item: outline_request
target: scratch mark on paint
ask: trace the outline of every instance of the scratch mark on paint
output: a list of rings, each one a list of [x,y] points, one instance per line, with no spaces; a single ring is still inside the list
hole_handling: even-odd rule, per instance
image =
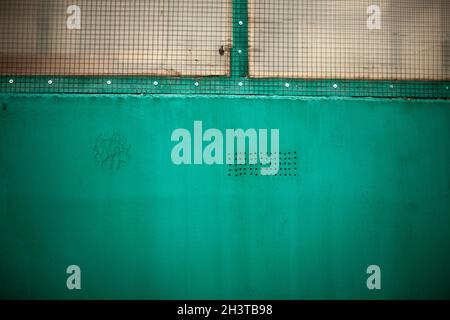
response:
[[[95,158],[96,160],[103,168],[114,169],[118,170],[127,162],[130,156],[130,152],[131,146],[127,141],[125,137],[115,132],[111,137],[108,138],[101,134],[97,136],[96,141],[95,148],[94,146]]]

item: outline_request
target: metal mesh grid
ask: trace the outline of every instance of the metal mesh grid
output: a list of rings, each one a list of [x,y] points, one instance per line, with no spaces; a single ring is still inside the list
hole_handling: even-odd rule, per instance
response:
[[[236,0],[36,0],[0,0],[0,92],[55,93],[129,93],[152,94],[220,94],[243,95],[321,96],[350,96],[450,98],[450,1],[446,0]]]

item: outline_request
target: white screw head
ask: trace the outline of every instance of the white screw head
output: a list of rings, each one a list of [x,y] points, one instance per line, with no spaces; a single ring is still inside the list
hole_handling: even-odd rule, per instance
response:
[[[53,81],[52,80],[48,80],[48,84],[51,85],[53,84]]]
[[[157,83],[159,82],[155,81],[153,82],[154,86],[157,86],[159,84]]]
[[[14,82],[13,78],[12,80],[11,78],[9,81],[10,84],[13,84]]]
[[[392,85],[391,83],[390,88],[393,89],[394,87],[393,83]]]
[[[111,85],[112,82],[109,80],[105,83],[107,83],[107,85]]]
[[[285,87],[288,88],[290,87],[290,84],[289,83],[285,83]]]
[[[199,82],[195,82],[194,84],[197,88],[199,86]]]
[[[242,50],[240,48],[238,51],[238,54],[242,54]]]
[[[339,87],[338,86],[337,84],[333,84],[333,88],[335,89]]]
[[[447,89],[445,90],[449,90],[449,86],[444,87]]]
[[[238,84],[241,88],[243,86],[243,82],[239,82]]]
[[[241,25],[243,25],[243,21],[239,21],[239,23],[238,21],[239,25],[243,26]]]

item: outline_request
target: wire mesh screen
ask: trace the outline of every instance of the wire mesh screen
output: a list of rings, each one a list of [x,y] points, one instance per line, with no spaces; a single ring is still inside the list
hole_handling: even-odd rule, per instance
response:
[[[316,79],[321,78],[395,80],[443,80],[449,77],[448,61],[450,52],[446,52],[446,43],[445,24],[449,17],[449,2],[440,0],[377,0],[375,5],[374,1],[348,0],[321,0],[266,0],[262,1],[250,0],[250,40],[251,52],[250,75],[256,77],[279,77]]]
[[[3,46],[0,67],[2,74],[31,75],[80,75],[84,76],[107,75],[213,76],[225,76],[229,74],[229,53],[224,51],[231,46],[231,8],[228,0],[211,1],[207,0],[186,1],[164,0],[114,0],[110,1],[98,0],[44,0],[1,0],[2,18],[1,34]],[[223,55],[219,52],[222,47]]]
[[[450,0],[194,0],[0,0],[0,92],[75,93],[139,93],[279,95],[322,95],[423,97],[450,98]]]

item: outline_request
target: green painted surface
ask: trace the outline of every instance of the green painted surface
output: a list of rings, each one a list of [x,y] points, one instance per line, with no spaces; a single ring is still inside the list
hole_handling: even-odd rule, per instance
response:
[[[0,298],[183,298],[297,298],[450,298],[450,102],[371,99],[300,99],[225,97],[137,96],[102,96],[0,95]],[[171,132],[177,128],[192,128],[194,120],[202,120],[204,128],[280,128],[280,152],[298,152],[297,177],[228,176],[228,166],[174,166],[171,161]],[[382,268],[382,291],[369,291],[366,287],[366,268],[373,263]],[[78,264],[82,270],[82,290],[69,291],[66,287],[66,266]],[[106,151],[117,154],[98,142],[117,137],[122,149],[121,162],[101,161]]]

